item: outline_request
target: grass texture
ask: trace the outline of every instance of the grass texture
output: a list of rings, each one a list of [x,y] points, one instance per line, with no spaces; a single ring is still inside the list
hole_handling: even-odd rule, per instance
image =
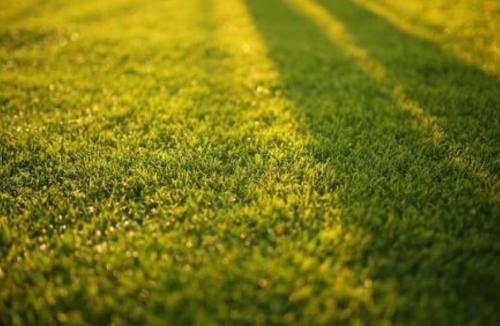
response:
[[[446,18],[452,0],[440,0],[438,5],[391,1],[296,0],[92,0],[0,1],[0,325],[88,324],[163,324],[420,325],[499,325],[500,316],[500,93],[496,26],[500,18],[496,9],[478,10],[477,1],[465,0]]]

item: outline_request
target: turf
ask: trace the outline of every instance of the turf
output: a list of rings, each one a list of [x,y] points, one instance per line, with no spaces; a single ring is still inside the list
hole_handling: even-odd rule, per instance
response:
[[[497,325],[500,321],[500,93],[498,74],[488,64],[498,59],[488,48],[471,63],[436,41],[416,36],[356,2],[340,0],[191,0],[147,1],[131,0],[43,1],[0,1],[0,324],[300,324],[344,324]]]

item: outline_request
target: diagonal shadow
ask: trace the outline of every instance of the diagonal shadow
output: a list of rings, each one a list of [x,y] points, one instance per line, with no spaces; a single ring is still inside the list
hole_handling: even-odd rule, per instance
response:
[[[467,152],[483,163],[493,173],[499,176],[500,170],[500,145],[500,83],[497,79],[445,52],[437,45],[401,31],[386,20],[359,6],[350,1],[328,0],[319,0],[322,6],[345,24],[354,40],[374,58],[383,64],[398,81],[403,84],[410,98],[418,103],[430,114],[436,117],[439,125],[444,129],[451,140],[463,145]]]
[[[495,188],[488,181],[448,161],[447,147],[433,142],[417,127],[408,122],[409,116],[398,109],[397,105],[345,55],[343,50],[330,42],[312,23],[280,1],[248,0],[246,4],[283,80],[283,94],[301,108],[309,129],[316,138],[315,156],[317,160],[327,162],[333,166],[342,185],[339,196],[345,209],[342,220],[352,228],[359,228],[372,235],[369,241],[354,249],[357,258],[352,260],[353,270],[367,268],[371,277],[381,286],[395,281],[398,287],[396,319],[426,322],[470,321],[477,317],[467,306],[481,303],[485,312],[481,317],[486,324],[495,317],[494,299],[500,295],[486,284],[500,284],[492,266],[500,265],[497,258],[500,247],[491,244],[497,242],[499,208],[494,195]],[[422,312],[435,307],[442,308],[439,314],[429,316]],[[479,76],[487,84],[486,77],[465,66],[461,70]],[[482,115],[475,123],[490,123]],[[470,129],[470,138],[479,129]],[[487,110],[490,118],[494,115],[493,110]],[[391,299],[381,296],[380,301]]]

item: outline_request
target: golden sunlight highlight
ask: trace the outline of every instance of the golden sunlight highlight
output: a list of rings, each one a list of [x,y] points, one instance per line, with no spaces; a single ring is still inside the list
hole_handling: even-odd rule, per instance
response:
[[[320,5],[311,0],[286,0],[286,2],[300,11],[313,21],[329,39],[341,48],[354,62],[363,71],[380,86],[384,93],[390,97],[405,112],[409,114],[423,127],[430,133],[434,143],[443,142],[448,145],[453,153],[451,158],[459,167],[464,168],[468,166],[477,172],[478,176],[492,180],[497,180],[490,172],[485,170],[483,166],[473,158],[466,154],[460,145],[447,138],[445,133],[441,127],[437,124],[434,117],[426,112],[418,103],[409,98],[403,86],[390,75],[388,69],[382,64],[376,60],[370,57],[368,52],[354,41],[343,24],[330,13]]]
[[[496,17],[500,11],[500,2],[483,0],[458,1],[442,0],[428,1],[374,0],[354,0],[356,3],[382,17],[398,28],[405,32],[432,42],[466,62],[475,66],[491,75],[500,76],[500,21]]]

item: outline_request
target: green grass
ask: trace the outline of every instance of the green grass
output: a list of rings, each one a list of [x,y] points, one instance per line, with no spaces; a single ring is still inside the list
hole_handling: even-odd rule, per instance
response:
[[[467,64],[433,44],[406,33],[351,1],[321,0],[316,3],[342,25],[353,44],[388,72],[385,80],[374,79],[344,43],[332,40],[317,22],[289,1],[249,0],[182,0],[36,1],[0,2],[0,324],[259,324],[344,324],[497,325],[500,321],[500,79]],[[390,92],[394,84],[404,90],[406,100],[423,109],[423,114],[412,113]],[[437,127],[444,136],[435,136]]]

